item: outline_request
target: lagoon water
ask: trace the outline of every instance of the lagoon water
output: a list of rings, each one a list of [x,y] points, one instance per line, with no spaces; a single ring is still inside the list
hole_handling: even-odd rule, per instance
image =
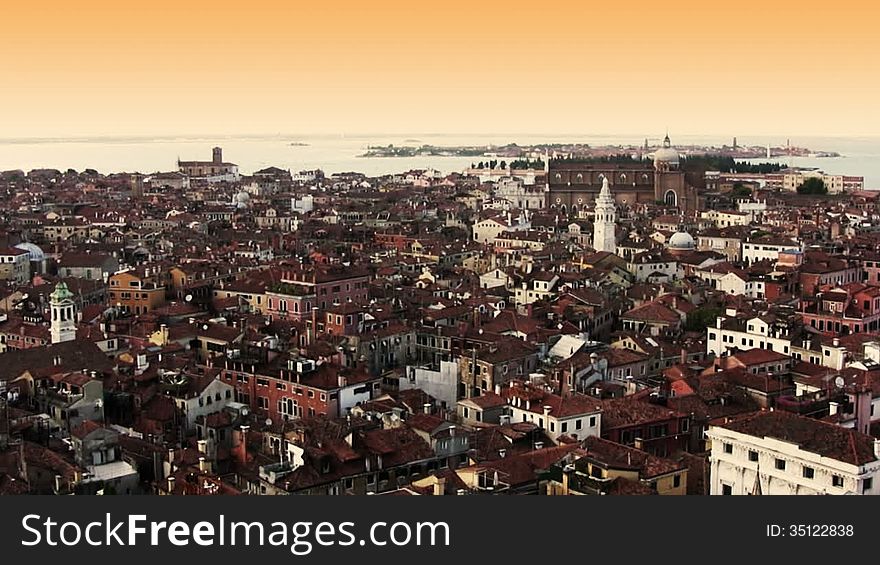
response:
[[[434,156],[403,158],[359,158],[369,145],[499,145],[514,142],[522,145],[534,143],[586,143],[594,145],[617,144],[642,145],[645,137],[614,135],[537,135],[533,134],[479,135],[426,134],[378,135],[308,135],[145,137],[116,137],[61,139],[0,139],[0,170],[46,168],[83,170],[90,167],[101,172],[150,172],[175,170],[177,160],[210,160],[212,146],[223,146],[225,160],[237,163],[244,175],[265,167],[274,166],[295,171],[320,168],[327,173],[357,171],[373,176],[422,168],[433,168],[446,172],[461,171],[480,158]],[[828,173],[864,176],[866,188],[880,189],[880,136],[874,137],[809,137],[791,138],[791,144],[817,151],[835,151],[843,156],[838,158],[795,157],[781,160],[793,166],[818,168]],[[733,141],[715,136],[683,135],[672,139],[675,145],[722,145]],[[783,146],[787,141],[784,137],[738,136],[739,146]],[[649,139],[654,144],[660,139]]]

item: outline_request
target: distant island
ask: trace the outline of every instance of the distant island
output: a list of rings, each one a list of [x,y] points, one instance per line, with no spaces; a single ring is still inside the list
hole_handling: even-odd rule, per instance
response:
[[[645,145],[610,145],[594,146],[576,143],[520,145],[513,143],[497,146],[439,146],[427,144],[398,146],[391,144],[383,146],[370,146],[358,157],[373,158],[406,157],[483,157],[513,159],[537,159],[547,155],[553,158],[590,158],[616,156],[625,154],[640,158],[650,155],[661,146],[649,144],[646,139]],[[772,147],[727,145],[716,146],[688,145],[675,147],[683,155],[713,155],[728,156],[737,159],[751,159],[797,157],[813,157],[832,158],[841,157],[840,153],[829,151],[820,151],[788,145]]]
[[[305,147],[310,145],[308,143],[298,142],[292,142],[288,144],[290,145],[288,146],[297,147]]]

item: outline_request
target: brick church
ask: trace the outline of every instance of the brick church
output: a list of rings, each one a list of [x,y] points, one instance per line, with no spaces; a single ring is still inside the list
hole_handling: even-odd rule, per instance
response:
[[[644,161],[635,161],[628,163],[581,162],[561,160],[550,161],[547,173],[546,207],[568,213],[576,213],[586,206],[590,207],[602,188],[603,180],[607,178],[617,205],[631,205],[645,203],[663,202],[667,206],[676,207],[685,213],[701,209],[703,204],[697,188],[687,182],[685,172],[680,169],[680,156],[666,135],[662,147],[653,154],[653,165]]]

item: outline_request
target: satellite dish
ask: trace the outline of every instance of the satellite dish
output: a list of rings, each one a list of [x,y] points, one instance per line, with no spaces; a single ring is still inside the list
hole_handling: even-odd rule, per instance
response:
[[[268,427],[272,425],[273,423],[272,419],[271,418],[267,418],[265,421],[265,425]]]
[[[191,302],[193,299],[193,295],[189,294],[188,293],[185,297],[185,301],[187,302]]]
[[[845,384],[845,379],[841,376],[837,376],[834,382],[835,386],[839,388],[843,388]]]
[[[209,328],[208,324],[204,324],[202,327],[203,330],[207,331]]]

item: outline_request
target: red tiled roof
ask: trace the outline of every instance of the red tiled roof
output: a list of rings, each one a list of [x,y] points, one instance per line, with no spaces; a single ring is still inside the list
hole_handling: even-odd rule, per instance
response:
[[[878,460],[873,437],[848,428],[783,411],[760,411],[743,416],[717,426],[732,431],[760,438],[772,438],[796,444],[803,450],[849,464],[860,466]]]

